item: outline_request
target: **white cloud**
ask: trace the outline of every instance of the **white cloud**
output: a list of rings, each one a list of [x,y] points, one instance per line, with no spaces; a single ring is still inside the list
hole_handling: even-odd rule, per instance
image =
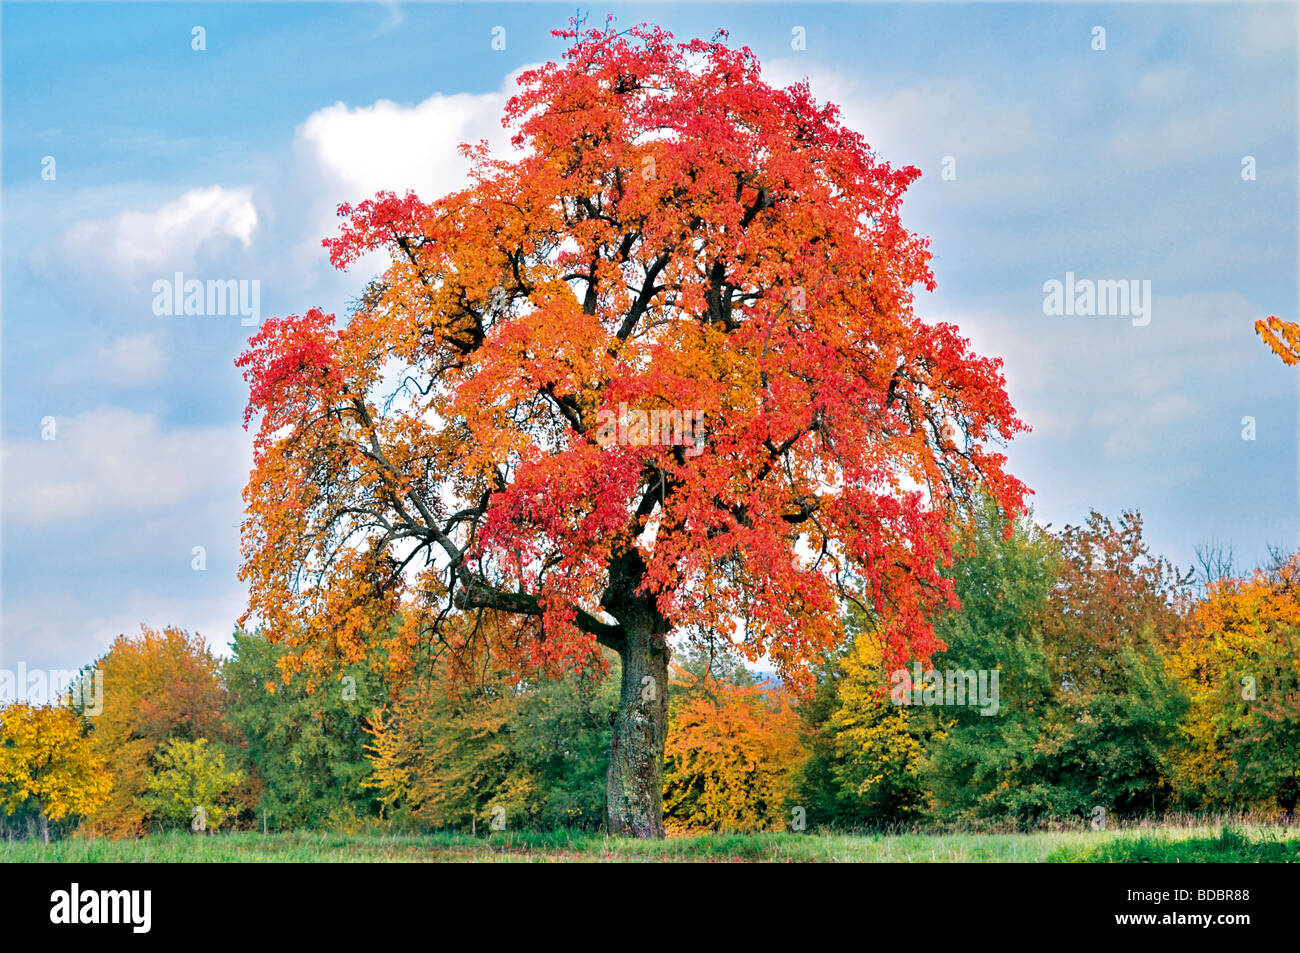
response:
[[[500,120],[507,100],[516,90],[516,77],[528,66],[507,75],[500,89],[485,93],[435,94],[413,106],[384,99],[366,106],[352,106],[339,102],[312,113],[298,128],[293,151],[294,175],[299,187],[306,188],[305,215],[294,224],[317,258],[320,238],[336,231],[335,209],[341,201],[356,202],[384,189],[400,195],[411,189],[427,202],[467,186],[470,162],[458,152],[461,144],[488,140],[496,156],[516,156]]]
[[[249,437],[237,426],[164,429],[156,416],[105,406],[56,422],[56,439],[11,443],[4,451],[5,516],[19,523],[44,524],[134,514],[155,513],[190,502],[210,492],[228,493],[241,484],[252,463]]]
[[[124,384],[137,385],[155,383],[165,368],[166,358],[154,334],[144,334],[117,337],[107,344],[96,349],[96,354],[106,374],[113,381]]]
[[[152,276],[168,268],[191,265],[203,244],[213,239],[232,239],[247,249],[258,223],[258,216],[253,204],[251,189],[214,186],[189,190],[176,199],[150,211],[127,209],[107,219],[82,221],[71,226],[63,236],[60,250],[65,260],[71,262],[100,261],[106,266],[129,277]]]
[[[412,108],[385,99],[365,107],[350,107],[340,102],[312,114],[300,128],[299,137],[313,158],[339,183],[368,196],[384,188],[402,193],[409,188],[431,198],[462,185],[469,167],[467,160],[456,152],[459,142],[487,137],[504,99],[496,93],[483,95],[465,94],[433,96]]]

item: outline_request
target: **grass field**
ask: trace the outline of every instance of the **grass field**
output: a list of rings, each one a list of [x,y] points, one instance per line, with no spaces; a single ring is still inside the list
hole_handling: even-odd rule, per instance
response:
[[[1300,862],[1300,827],[1252,825],[1231,828],[1191,825],[1134,828],[1114,831],[1059,831],[1035,833],[755,834],[680,836],[657,842],[638,842],[587,834],[502,832],[480,837],[452,833],[413,835],[349,834],[319,832],[215,834],[160,834],[137,840],[119,841],[74,837],[46,845],[33,841],[0,842],[0,862],[634,862],[638,861],[771,862],[1042,862],[1047,861],[1180,862]]]

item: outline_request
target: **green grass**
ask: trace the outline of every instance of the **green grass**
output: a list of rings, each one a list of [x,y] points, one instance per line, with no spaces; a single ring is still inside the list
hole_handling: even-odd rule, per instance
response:
[[[633,841],[588,834],[501,832],[479,837],[453,833],[412,835],[350,834],[321,832],[197,834],[169,833],[124,842],[74,836],[46,845],[34,841],[0,842],[0,863],[13,862],[594,862],[680,861],[724,862],[739,861],[788,862],[1038,862],[1049,861],[1130,862],[1153,861],[1300,861],[1300,829],[1256,825],[1222,831],[1203,826],[1140,828],[1102,832],[1067,830],[1033,833],[828,833],[726,834],[673,837],[657,842]]]
[[[1217,836],[1175,839],[1159,834],[1113,840],[1099,845],[1064,845],[1049,854],[1046,860],[1056,862],[1146,863],[1234,863],[1281,862],[1300,863],[1300,836],[1287,837],[1282,830],[1264,831],[1250,835],[1238,828],[1224,827]]]

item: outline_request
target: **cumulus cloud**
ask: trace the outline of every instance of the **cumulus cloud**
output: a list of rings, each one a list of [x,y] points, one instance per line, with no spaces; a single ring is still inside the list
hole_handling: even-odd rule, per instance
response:
[[[164,428],[157,416],[106,406],[70,418],[55,420],[55,439],[11,443],[4,449],[5,517],[21,524],[45,524],[153,513],[190,503],[210,492],[231,493],[251,467],[251,452],[247,436],[239,426]]]
[[[77,222],[64,233],[59,247],[60,257],[64,263],[98,262],[108,269],[128,279],[147,277],[151,279],[162,271],[194,265],[207,242],[226,240],[247,248],[259,223],[250,188],[231,188],[215,185],[191,190],[157,208],[149,210],[125,209],[110,218]]]
[[[468,185],[469,162],[459,153],[459,145],[488,140],[494,154],[505,158],[516,154],[500,121],[506,102],[515,91],[517,77],[527,66],[508,74],[499,89],[484,93],[434,94],[413,106],[384,99],[367,105],[353,106],[340,102],[311,113],[296,131],[291,163],[283,182],[268,183],[257,195],[259,203],[282,205],[287,199],[295,211],[288,217],[277,210],[280,244],[297,245],[299,263],[323,261],[319,241],[336,230],[335,210],[341,202],[356,202],[384,189],[402,194],[411,189],[428,202]]]
[[[506,76],[499,89],[483,93],[434,94],[413,105],[383,99],[362,106],[337,102],[308,115],[299,126],[284,162],[268,165],[268,176],[253,185],[215,185],[193,188],[158,204],[127,206],[111,214],[72,222],[28,256],[34,272],[46,285],[84,300],[106,300],[125,293],[135,302],[142,288],[179,270],[191,277],[257,276],[273,297],[277,291],[318,301],[336,291],[320,241],[337,229],[336,210],[341,202],[355,202],[387,189],[401,194],[410,189],[429,201],[467,185],[468,164],[458,146],[487,139],[498,156],[516,155],[500,122],[504,107],[526,65]]]
[[[401,191],[409,188],[431,198],[463,185],[469,166],[456,149],[461,142],[477,140],[501,132],[497,119],[504,103],[503,93],[435,95],[414,106],[405,106],[385,99],[368,106],[350,107],[340,102],[313,113],[299,129],[300,139],[325,172],[349,188],[368,195],[382,189]]]

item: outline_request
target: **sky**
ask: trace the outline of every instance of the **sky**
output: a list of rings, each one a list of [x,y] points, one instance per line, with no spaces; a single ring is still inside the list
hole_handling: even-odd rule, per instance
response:
[[[377,267],[334,272],[319,242],[336,231],[335,207],[387,188],[433,198],[460,186],[467,171],[456,144],[485,138],[502,145],[501,110],[520,69],[560,57],[565,43],[549,34],[574,14],[573,4],[92,4],[0,4],[0,219],[0,441],[0,670],[73,669],[96,659],[117,635],[171,624],[201,634],[222,651],[246,602],[237,574],[242,485],[251,464],[251,436],[241,428],[247,390],[233,362],[257,328],[239,314],[159,315],[154,282],[186,279],[257,282],[259,318],[320,308],[342,314]],[[1257,317],[1297,318],[1297,21],[1295,4],[616,4],[582,8],[592,19],[659,23],[683,40],[724,30],[763,62],[765,80],[783,85],[806,77],[886,161],[922,170],[903,204],[904,224],[931,239],[938,290],[918,295],[918,315],[956,323],[980,353],[1003,356],[1011,401],[1033,429],[1007,447],[1011,470],[1032,488],[1035,518],[1054,527],[1139,509],[1152,548],[1187,568],[1199,543],[1219,541],[1246,567],[1300,542],[1299,381],[1252,333]],[[1149,310],[1120,314],[1046,314],[1047,282],[1133,281],[1150,290]]]

